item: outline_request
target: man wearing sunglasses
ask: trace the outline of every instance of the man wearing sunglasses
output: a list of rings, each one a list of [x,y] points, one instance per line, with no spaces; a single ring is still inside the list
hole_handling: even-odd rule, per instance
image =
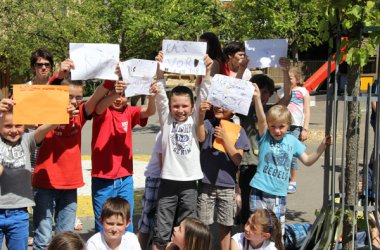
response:
[[[49,80],[52,70],[52,68],[54,64],[53,57],[51,53],[45,49],[41,48],[37,49],[31,53],[30,64],[32,70],[34,75],[33,79],[30,81],[26,83],[28,84],[47,84]]]

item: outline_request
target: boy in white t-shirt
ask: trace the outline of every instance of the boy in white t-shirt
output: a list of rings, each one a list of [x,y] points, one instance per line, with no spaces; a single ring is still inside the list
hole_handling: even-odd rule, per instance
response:
[[[90,238],[87,242],[86,246],[88,250],[112,250],[116,249],[131,250],[141,250],[138,240],[136,235],[130,232],[125,231],[126,227],[131,223],[130,214],[130,206],[127,200],[119,197],[114,197],[106,200],[102,208],[101,216],[100,216],[99,220],[103,227],[103,231],[97,233]]]

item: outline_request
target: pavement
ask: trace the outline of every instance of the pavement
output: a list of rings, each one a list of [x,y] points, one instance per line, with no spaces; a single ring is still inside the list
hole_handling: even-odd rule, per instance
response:
[[[289,194],[287,200],[287,206],[286,223],[292,223],[303,222],[312,223],[316,219],[315,211],[321,208],[323,200],[323,164],[324,160],[323,155],[312,167],[305,167],[299,162],[300,167],[297,173],[297,192],[294,194]],[[91,180],[90,174],[91,172],[90,146],[91,140],[91,122],[88,122],[83,129],[82,136],[82,153],[83,173],[85,184],[86,185],[78,190],[78,209],[77,214],[83,225],[83,229],[77,232],[86,240],[94,234],[94,221],[91,202],[90,190]],[[146,166],[153,148],[155,137],[160,128],[157,116],[153,116],[145,128],[134,128],[133,133],[134,171],[135,196],[141,196],[145,181],[144,172]],[[310,137],[306,142],[307,147],[306,152],[312,152],[317,149],[324,136],[326,109],[325,96],[316,96],[314,101],[315,105],[311,107],[311,116],[309,129],[310,133]],[[340,159],[339,152],[341,145],[340,141],[343,129],[340,127],[344,117],[338,117],[337,149],[337,162]],[[137,228],[137,224],[141,211],[141,206],[135,203],[134,227]],[[343,113],[342,105],[338,107],[338,116]],[[218,238],[217,234],[214,229],[214,234],[215,247]],[[237,227],[233,231],[240,231]]]

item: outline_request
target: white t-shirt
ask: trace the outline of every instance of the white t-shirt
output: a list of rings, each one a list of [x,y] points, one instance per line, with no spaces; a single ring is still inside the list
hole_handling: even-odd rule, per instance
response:
[[[234,235],[233,234],[232,240],[236,242],[240,250],[246,250],[244,249],[253,250],[277,250],[276,246],[275,248],[275,244],[273,241],[265,240],[260,248],[257,248],[255,249],[250,246],[247,240],[245,244],[248,244],[248,248],[243,248],[243,246],[245,239],[244,233],[238,233]]]
[[[89,250],[112,250],[107,244],[105,240],[104,236],[102,232],[98,232],[89,239],[86,244],[86,249]],[[119,249],[126,250],[141,250],[141,248],[136,235],[130,232],[125,232],[125,233],[122,237],[121,243],[119,247]]]

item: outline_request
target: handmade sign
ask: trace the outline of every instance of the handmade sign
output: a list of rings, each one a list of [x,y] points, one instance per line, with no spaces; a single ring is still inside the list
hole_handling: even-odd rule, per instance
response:
[[[259,68],[276,67],[280,67],[279,62],[280,57],[287,57],[287,52],[288,44],[287,39],[265,39],[261,40],[251,40],[245,41],[245,51],[250,60],[247,68]]]
[[[207,101],[215,106],[225,108],[233,112],[242,114],[247,116],[254,92],[254,88],[251,82],[222,75],[217,74],[212,78]]]
[[[116,66],[119,61],[119,53],[120,49],[118,44],[105,44],[83,43],[70,43],[70,59],[74,60],[75,68],[71,70],[71,79],[74,80],[100,79],[111,80],[118,80],[118,76],[115,74],[115,70]]]
[[[241,126],[232,122],[225,120],[220,120],[220,127],[221,125],[224,129],[224,130],[228,132],[227,136],[230,140],[232,144],[234,146],[239,136]],[[226,152],[226,150],[221,139],[217,138],[214,140],[213,147],[214,148],[222,152]]]
[[[136,59],[133,59],[120,63],[120,67],[123,79],[123,81],[127,83],[127,87],[125,90],[125,96],[129,97],[137,95],[149,95],[150,86],[155,75],[157,70],[157,62],[148,60]]]
[[[13,122],[16,124],[69,124],[69,115],[67,112],[67,108],[69,104],[69,89],[67,85],[63,86],[51,85],[40,85],[16,84],[13,87],[13,97],[16,104],[13,108]]]
[[[160,65],[161,70],[175,73],[184,74],[205,75],[206,71],[206,68],[204,64],[204,57],[206,53],[207,47],[207,42],[176,41],[178,40],[163,40],[162,50],[164,55],[163,61]]]

